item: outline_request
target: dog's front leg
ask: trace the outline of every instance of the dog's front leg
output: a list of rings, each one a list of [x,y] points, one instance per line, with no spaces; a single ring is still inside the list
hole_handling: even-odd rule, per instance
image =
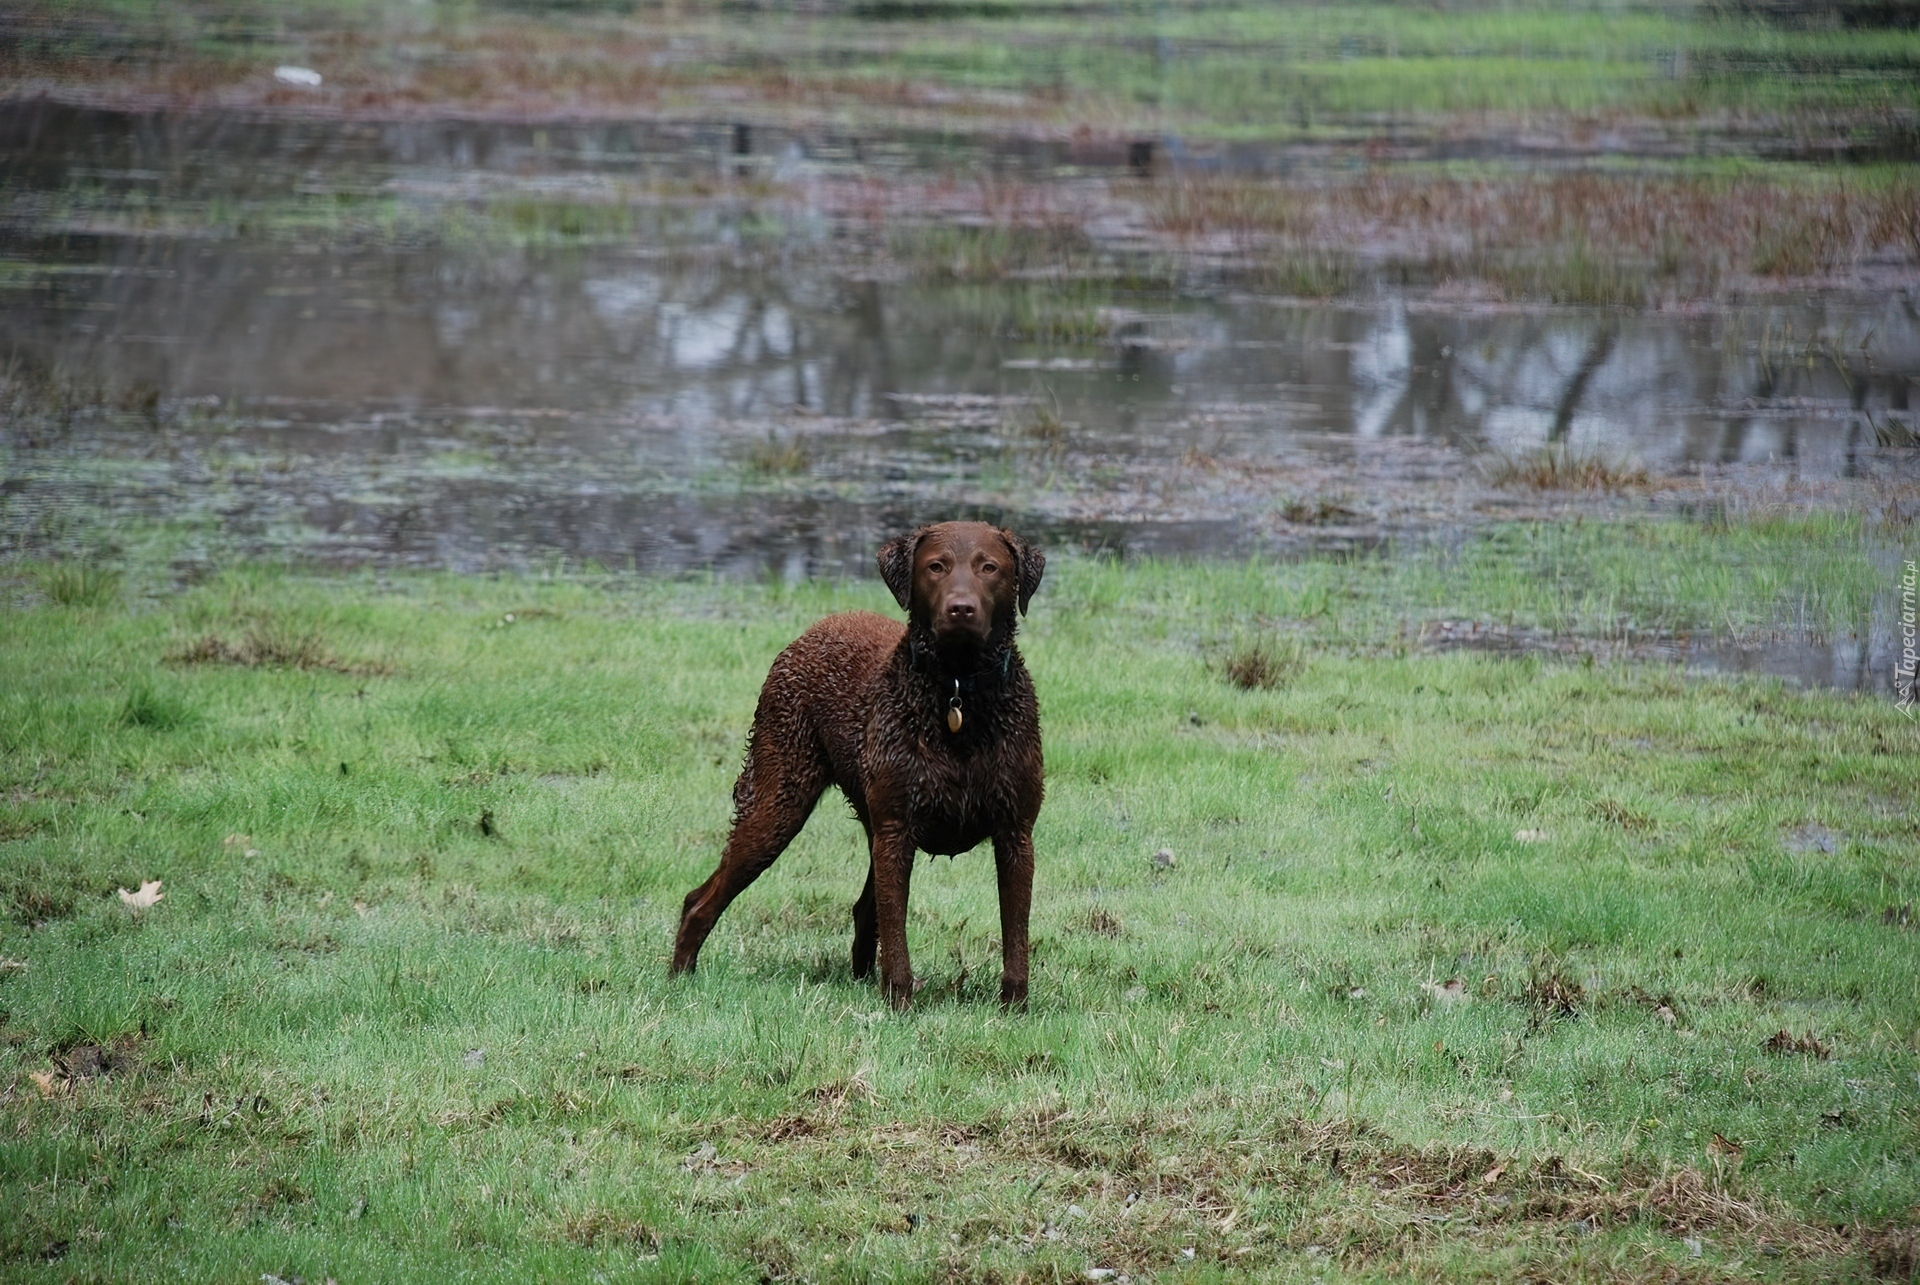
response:
[[[1003,944],[1003,975],[1001,1005],[1008,1008],[1024,1008],[1027,1002],[1029,973],[1029,923],[1034,862],[1030,827],[1020,828],[994,838],[994,850]]]
[[[905,1011],[910,1005],[914,986],[906,935],[906,921],[914,848],[909,831],[904,823],[877,820],[871,838],[871,872],[880,951],[881,992],[896,1009]]]

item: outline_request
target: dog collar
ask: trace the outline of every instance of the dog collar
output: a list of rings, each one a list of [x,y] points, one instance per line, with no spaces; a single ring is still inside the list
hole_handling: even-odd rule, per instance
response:
[[[957,734],[965,723],[961,697],[975,692],[988,683],[1003,685],[1010,670],[1013,649],[1010,644],[1003,649],[999,664],[975,671],[969,675],[954,676],[941,673],[936,664],[922,665],[923,654],[931,661],[931,655],[922,649],[919,639],[909,635],[910,664],[913,669],[924,672],[931,670],[948,685],[945,719],[950,734]]]
[[[941,672],[930,650],[922,647],[919,639],[910,636],[910,665],[916,671],[933,673],[943,681],[954,685],[956,693],[972,693],[987,684],[1003,683],[1009,675],[1013,649],[1010,644],[1004,648],[998,664],[991,664],[966,675],[954,676]]]

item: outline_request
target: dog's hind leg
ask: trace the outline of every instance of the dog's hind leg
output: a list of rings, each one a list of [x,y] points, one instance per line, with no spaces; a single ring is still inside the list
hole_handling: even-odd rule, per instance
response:
[[[709,879],[686,896],[670,971],[675,974],[693,971],[703,942],[731,901],[772,865],[803,826],[828,783],[828,763],[810,736],[777,744],[757,725],[749,745],[748,760],[735,787],[735,818],[718,866]]]

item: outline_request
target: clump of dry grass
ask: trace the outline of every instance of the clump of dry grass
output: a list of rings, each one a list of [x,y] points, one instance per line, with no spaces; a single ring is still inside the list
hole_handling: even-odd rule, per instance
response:
[[[348,662],[335,655],[318,632],[268,623],[251,625],[237,642],[230,642],[215,634],[206,634],[166,657],[173,664],[227,664],[255,668],[322,670],[362,676],[391,673],[391,666],[370,662]]]
[[[1069,425],[1062,417],[1057,399],[1049,387],[1045,400],[1036,399],[1025,417],[1007,423],[1006,430],[1008,436],[1053,451],[1064,447],[1069,437]]]
[[[1298,638],[1279,641],[1263,639],[1234,646],[1224,658],[1221,665],[1224,676],[1229,682],[1243,690],[1272,690],[1283,685],[1305,668],[1305,645]]]
[[[1279,509],[1280,514],[1286,521],[1299,525],[1325,525],[1341,523],[1356,519],[1361,516],[1357,511],[1330,497],[1307,497],[1295,496],[1284,502]]]
[[[1317,194],[1272,182],[1203,175],[1158,185],[1149,192],[1146,202],[1147,222],[1155,229],[1184,239],[1220,233],[1243,237],[1258,234],[1300,234],[1314,225],[1318,210]]]
[[[1301,294],[1345,293],[1361,281],[1356,255],[1386,274],[1484,280],[1507,296],[1579,304],[1639,306],[1656,295],[1716,295],[1734,277],[1805,277],[1831,273],[1883,252],[1920,262],[1920,191],[1911,183],[1835,185],[1581,173],[1544,178],[1430,179],[1376,174],[1358,182],[1299,187],[1276,179],[1199,176],[1157,186],[1144,197],[1144,220],[1155,231],[1188,243],[1223,237],[1239,250],[1269,257],[1277,288]]]
[[[587,1247],[622,1245],[657,1251],[662,1242],[658,1232],[645,1223],[622,1213],[595,1206],[573,1215],[565,1220],[560,1232],[565,1239]]]
[[[1587,997],[1584,986],[1566,975],[1563,965],[1557,960],[1545,959],[1535,963],[1522,993],[1524,1004],[1533,1011],[1537,1021],[1576,1017],[1586,1005]]]
[[[1496,486],[1522,486],[1540,490],[1573,490],[1618,492],[1647,487],[1652,479],[1644,467],[1595,454],[1583,453],[1563,444],[1526,452],[1493,454],[1486,468],[1487,479]]]
[[[764,440],[750,444],[744,456],[749,472],[768,477],[797,475],[807,471],[811,464],[812,454],[805,439],[797,433],[784,438],[770,430]]]
[[[1762,1043],[1763,1050],[1771,1054],[1786,1056],[1807,1056],[1824,1061],[1831,1057],[1831,1048],[1810,1031],[1798,1037],[1782,1028]]]

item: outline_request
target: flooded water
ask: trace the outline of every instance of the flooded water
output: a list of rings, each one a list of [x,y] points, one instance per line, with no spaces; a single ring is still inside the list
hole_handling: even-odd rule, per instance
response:
[[[938,139],[769,138],[718,125],[551,129],[478,123],[369,125],[149,117],[45,108],[0,121],[0,172],[9,211],[0,240],[0,345],[17,373],[94,393],[112,413],[59,413],[13,423],[1,521],[15,545],[54,539],[54,510],[80,502],[116,516],[201,521],[239,550],[290,550],[332,561],[486,568],[565,558],[652,570],[789,576],[865,567],[879,537],[930,515],[991,515],[1059,540],[1139,552],[1236,553],[1293,542],[1360,545],[1456,520],[1478,498],[1476,457],[1559,443],[1670,473],[1742,462],[1798,479],[1844,479],[1874,464],[1877,426],[1910,423],[1920,367],[1920,302],[1910,293],[1788,296],[1695,312],[1493,306],[1379,285],[1341,303],[1262,297],[1219,277],[1142,290],[1121,266],[1102,278],[1009,274],[993,281],[944,280],[850,246],[846,225],[807,206],[808,178],[853,165],[934,172],[968,159]],[[659,200],[615,236],[415,235],[503,192],[546,209],[618,174],[675,182],[768,156],[794,188],[778,215],[733,199]],[[1012,146],[994,163],[1071,185],[1108,181],[1058,149]],[[392,232],[315,224],[311,207],[331,195],[391,202]],[[1275,516],[1290,498],[1322,503],[1318,522]],[[304,202],[299,220],[274,222],[275,201]]]

